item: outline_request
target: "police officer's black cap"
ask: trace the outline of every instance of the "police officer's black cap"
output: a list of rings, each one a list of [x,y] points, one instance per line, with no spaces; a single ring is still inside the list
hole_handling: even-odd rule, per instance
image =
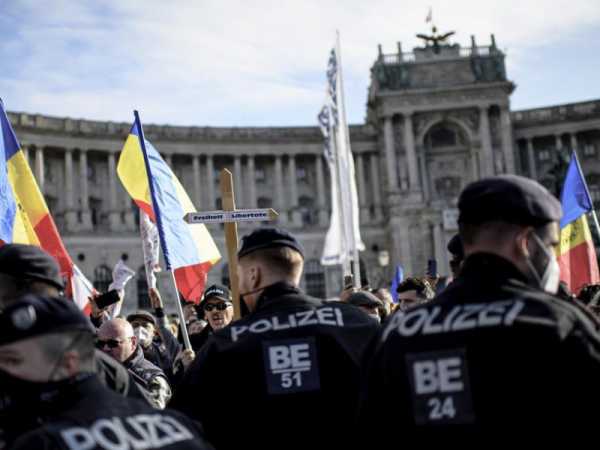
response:
[[[288,247],[300,253],[303,258],[304,256],[304,250],[302,246],[292,234],[282,229],[273,227],[263,227],[265,228],[260,228],[243,237],[241,246],[238,252],[238,257],[242,257],[258,250],[277,247]]]
[[[471,183],[461,193],[458,205],[459,209],[459,223],[476,225],[491,221],[499,221],[521,225],[541,226],[553,221],[559,221],[562,215],[562,209],[560,203],[545,187],[531,179],[515,175],[500,175]]]
[[[383,306],[383,303],[374,295],[369,292],[363,291],[358,291],[353,293],[348,297],[347,302],[356,306],[379,307]]]
[[[46,334],[73,331],[86,331],[93,334],[94,328],[89,320],[72,301],[58,298],[47,298],[38,296],[28,295],[9,305],[0,315],[0,345],[6,344]]]
[[[0,272],[14,277],[18,279],[31,279],[45,282],[61,290],[64,289],[63,281],[61,277],[59,267],[55,259],[39,247],[31,245],[21,244],[5,244],[0,249]]]
[[[203,301],[213,298],[220,299],[226,301],[232,301],[232,296],[230,291],[227,287],[220,285],[216,284],[207,288],[204,292]]]
[[[460,258],[460,259],[464,258],[464,251],[462,243],[462,241],[459,234],[455,234],[449,242],[447,246],[447,250],[456,258]]]

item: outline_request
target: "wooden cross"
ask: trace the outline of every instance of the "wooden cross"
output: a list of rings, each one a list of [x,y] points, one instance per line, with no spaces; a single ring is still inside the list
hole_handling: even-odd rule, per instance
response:
[[[260,221],[270,221],[275,219],[279,215],[273,208],[237,210],[235,206],[235,198],[232,173],[228,170],[224,168],[220,173],[220,185],[222,204],[223,210],[197,213],[187,213],[184,219],[187,223],[224,223],[225,231],[225,239],[228,257],[228,265],[234,312],[234,320],[241,318],[237,269],[238,263],[237,255],[238,247],[238,243],[237,222]]]

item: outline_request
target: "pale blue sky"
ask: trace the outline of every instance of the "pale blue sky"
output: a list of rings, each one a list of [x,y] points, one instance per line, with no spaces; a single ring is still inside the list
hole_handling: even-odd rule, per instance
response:
[[[144,122],[204,126],[261,126],[316,125],[316,115],[324,98],[326,61],[337,27],[341,34],[348,118],[351,123],[363,123],[370,67],[377,56],[377,44],[382,43],[385,52],[394,52],[399,39],[407,52],[416,44],[415,33],[428,31],[424,20],[429,6],[416,1],[374,0],[367,2],[355,0],[256,0],[250,1],[216,0],[122,0],[118,1],[54,0],[0,0],[0,28],[3,34],[0,49],[0,94],[9,110],[103,120],[131,121],[134,107],[140,110]],[[489,45],[489,33],[495,33],[498,46],[507,51],[508,77],[518,85],[512,97],[512,109],[519,109],[600,98],[600,0],[527,1],[432,0],[434,21],[442,31],[457,30],[454,41],[467,46],[473,33],[480,45]]]

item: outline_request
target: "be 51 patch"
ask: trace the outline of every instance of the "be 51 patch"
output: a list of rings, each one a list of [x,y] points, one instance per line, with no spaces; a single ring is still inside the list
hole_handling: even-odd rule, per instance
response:
[[[320,389],[320,381],[315,339],[310,337],[307,338],[270,341],[263,342],[263,351],[265,370],[265,375],[268,393],[272,395],[314,391]]]
[[[465,424],[472,423],[475,419],[470,388],[466,358],[464,349],[455,349],[441,352],[406,354],[406,365],[410,382],[415,420],[418,425],[455,424]]]

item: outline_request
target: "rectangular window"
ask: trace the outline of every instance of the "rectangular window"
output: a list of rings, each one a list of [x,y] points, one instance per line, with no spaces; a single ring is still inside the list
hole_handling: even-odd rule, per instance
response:
[[[548,150],[540,150],[538,153],[538,157],[539,161],[549,161],[550,159],[550,151]]]
[[[584,147],[583,152],[585,157],[591,157],[596,155],[596,148],[594,144],[585,144]]]

